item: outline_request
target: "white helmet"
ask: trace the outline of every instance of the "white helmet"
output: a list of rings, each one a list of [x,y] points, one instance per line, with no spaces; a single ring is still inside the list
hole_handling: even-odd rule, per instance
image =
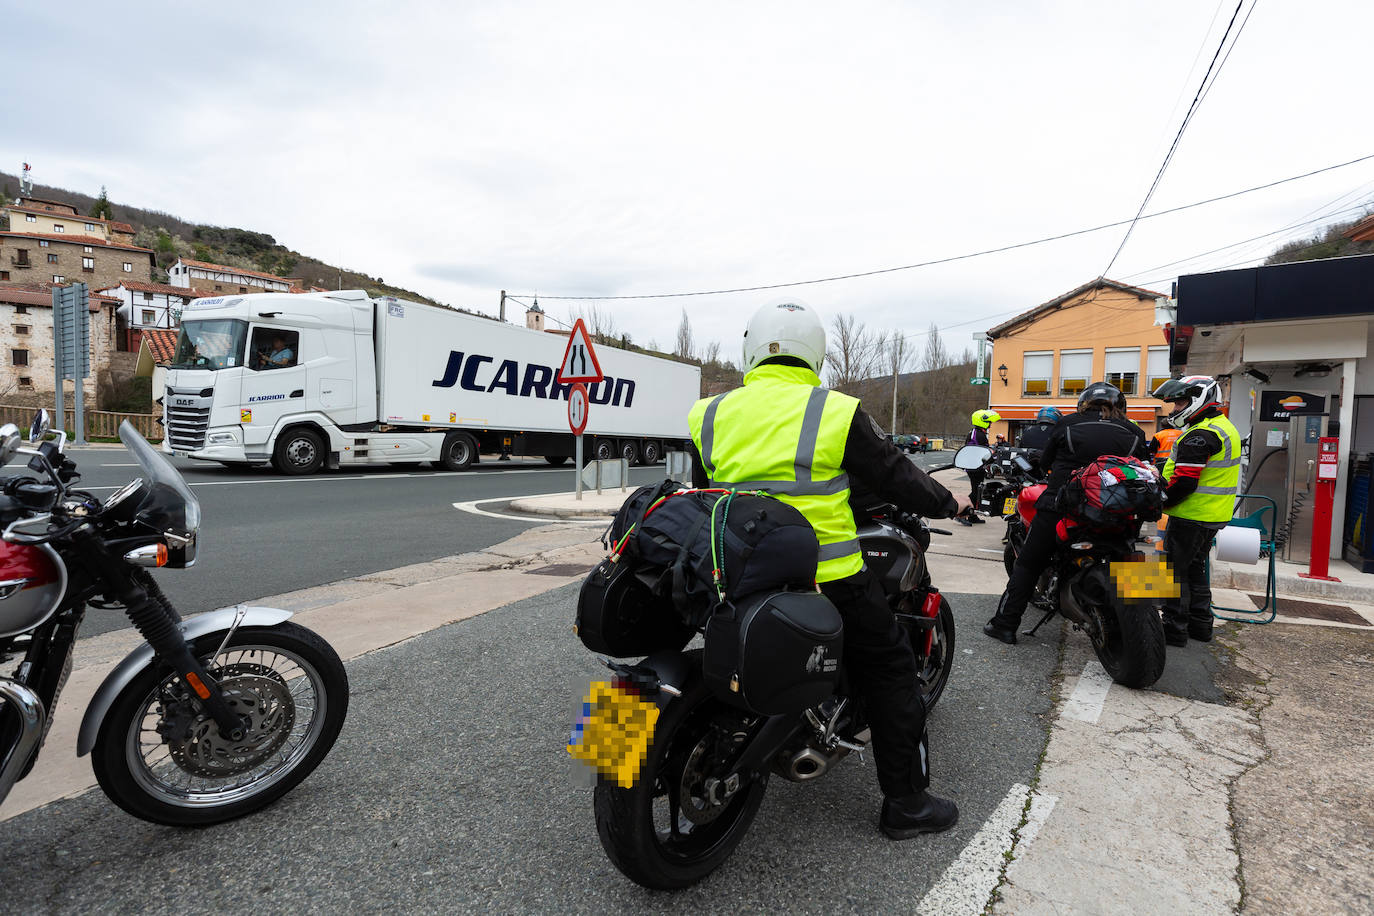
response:
[[[1197,375],[1174,379],[1169,379],[1159,385],[1151,395],[1157,399],[1176,402],[1185,399],[1190,402],[1163,419],[1166,423],[1180,429],[1188,425],[1200,414],[1210,408],[1220,406],[1222,402],[1220,386],[1213,377]]]
[[[791,299],[763,306],[753,314],[746,328],[743,343],[743,370],[747,372],[769,357],[788,356],[799,359],[819,375],[823,366],[826,344],[825,330],[816,312],[809,306],[795,299]]]

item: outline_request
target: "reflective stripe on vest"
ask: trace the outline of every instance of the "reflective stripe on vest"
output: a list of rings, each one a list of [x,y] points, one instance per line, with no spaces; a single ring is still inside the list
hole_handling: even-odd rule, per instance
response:
[[[806,368],[765,364],[746,374],[744,387],[696,403],[689,414],[689,427],[713,486],[745,490],[762,490],[797,508],[812,526],[820,543],[817,582],[824,582],[855,574],[863,564],[852,513],[848,505],[849,481],[840,464],[858,400],[820,387],[818,377]]]
[[[1235,496],[1240,482],[1240,435],[1232,423],[1225,416],[1217,416],[1199,422],[1190,427],[1180,436],[1180,441],[1195,429],[1209,429],[1218,435],[1222,442],[1222,449],[1208,458],[1202,469],[1196,490],[1177,505],[1167,510],[1168,515],[1204,522],[1226,522],[1234,513]],[[1165,480],[1172,478],[1176,461],[1172,456],[1163,469]]]

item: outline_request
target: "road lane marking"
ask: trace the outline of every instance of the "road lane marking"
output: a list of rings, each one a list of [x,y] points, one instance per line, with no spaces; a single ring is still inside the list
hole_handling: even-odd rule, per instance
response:
[[[1055,805],[1057,798],[1034,793],[1028,786],[1019,783],[1014,785],[975,835],[918,904],[917,913],[924,914],[981,913],[1001,880],[1002,872],[1007,860],[1006,856],[1013,848],[1022,849],[1034,839]],[[1026,813],[1026,803],[1029,796],[1031,809]]]
[[[576,524],[606,527],[611,516],[598,519],[587,519],[565,518],[553,516],[535,516],[515,514],[503,514],[477,508],[478,504],[507,501],[524,498],[524,494],[507,497],[485,498],[464,502],[451,503],[455,509],[477,515],[506,520],[511,520],[537,524]]]
[[[103,463],[99,467],[139,467],[138,463],[121,463],[117,464]]]
[[[1073,691],[1066,701],[1062,713],[1062,717],[1092,724],[1097,724],[1112,682],[1110,677],[1097,659],[1093,658],[1087,663]]]

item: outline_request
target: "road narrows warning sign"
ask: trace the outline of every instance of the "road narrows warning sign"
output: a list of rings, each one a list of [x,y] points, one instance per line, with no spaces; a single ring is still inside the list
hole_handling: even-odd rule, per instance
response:
[[[581,318],[575,321],[557,378],[558,384],[573,384],[578,383],[593,384],[601,382],[605,377],[597,359],[590,337]]]

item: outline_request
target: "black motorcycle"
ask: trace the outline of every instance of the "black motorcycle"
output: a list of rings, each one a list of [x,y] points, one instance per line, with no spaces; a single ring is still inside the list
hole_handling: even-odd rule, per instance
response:
[[[1152,598],[1169,586],[1167,569],[1147,556],[1144,543],[1136,537],[1140,520],[1131,518],[1112,530],[1065,526],[1051,562],[1037,583],[1029,607],[1043,612],[1043,617],[1023,634],[1032,636],[1057,613],[1069,619],[1075,629],[1086,632],[1097,656],[1113,681],[1127,687],[1144,688],[1158,680],[1165,667],[1165,640],[1160,612]],[[1005,517],[1004,565],[1010,577],[1036,511],[1036,502],[1048,484],[1025,450],[966,446],[956,454],[955,465],[965,470],[983,470],[987,476],[979,492],[979,506],[990,515]]]
[[[598,833],[608,857],[625,875],[646,888],[677,889],[701,880],[725,861],[744,836],[761,803],[771,774],[799,783],[817,779],[847,755],[866,751],[870,736],[861,702],[852,696],[842,669],[836,694],[799,715],[754,716],[708,686],[702,676],[702,650],[659,652],[634,665],[605,659],[614,679],[594,686],[569,744],[599,763],[594,805]],[[929,709],[940,699],[952,668],[955,636],[953,614],[947,601],[931,584],[924,556],[932,530],[920,519],[880,503],[857,511],[860,542],[866,565],[878,576],[891,607],[910,641],[917,661],[919,689]]]
[[[87,606],[122,609],[145,641],[106,677],[89,704],[80,728],[76,753],[91,756],[96,779],[109,798],[130,814],[156,823],[187,826],[209,824],[238,817],[266,806],[300,783],[326,756],[339,734],[349,703],[348,679],[338,655],[318,634],[287,621],[289,611],[240,605],[182,620],[147,568],[186,568],[195,564],[201,507],[177,470],[125,421],[118,435],[142,469],[142,475],[103,501],[70,485],[79,478],[75,464],[62,453],[66,435],[45,442],[46,411],[36,417],[26,448],[12,423],[0,428],[0,467],[22,453],[43,477],[11,476],[0,483],[0,663],[21,659],[11,675],[0,678],[0,800],[32,769],[71,666],[76,636]]]

